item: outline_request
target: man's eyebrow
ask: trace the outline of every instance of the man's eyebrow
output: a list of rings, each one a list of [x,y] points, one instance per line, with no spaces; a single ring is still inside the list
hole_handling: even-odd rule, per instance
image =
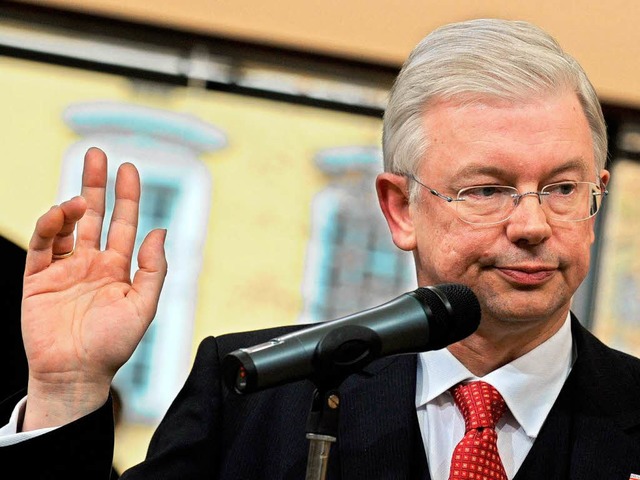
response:
[[[508,170],[484,163],[473,163],[462,167],[455,172],[454,173],[454,178],[462,178],[470,176],[479,175],[495,176],[498,177],[507,175],[510,173]],[[589,171],[588,162],[581,157],[577,157],[568,160],[562,164],[557,166],[547,173],[548,177],[571,171]]]

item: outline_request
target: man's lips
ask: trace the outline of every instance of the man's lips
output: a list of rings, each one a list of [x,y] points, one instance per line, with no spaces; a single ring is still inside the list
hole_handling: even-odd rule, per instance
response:
[[[514,282],[519,284],[530,285],[534,285],[542,283],[551,277],[557,270],[555,267],[531,267],[507,266],[505,267],[496,267],[500,272]]]

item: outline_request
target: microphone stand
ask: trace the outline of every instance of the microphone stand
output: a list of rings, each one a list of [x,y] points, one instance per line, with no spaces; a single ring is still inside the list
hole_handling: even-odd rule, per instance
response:
[[[310,442],[306,475],[305,480],[324,480],[326,477],[331,446],[337,441],[340,400],[339,386],[350,375],[359,371],[378,355],[381,349],[380,339],[372,330],[362,326],[346,325],[329,332],[317,344],[313,361],[316,373],[312,379],[316,386],[307,422],[307,438]]]
[[[324,480],[326,477],[331,446],[337,441],[340,397],[338,390],[334,388],[316,388],[313,395],[311,409],[308,416],[306,437],[310,442],[305,480]]]

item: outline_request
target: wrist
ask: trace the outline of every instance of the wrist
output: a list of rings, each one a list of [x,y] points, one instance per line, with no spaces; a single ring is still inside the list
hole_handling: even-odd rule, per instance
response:
[[[35,384],[30,380],[27,396],[26,406],[23,411],[23,415],[19,423],[19,431],[29,431],[43,428],[58,427],[72,422],[97,410],[107,401],[109,393],[109,386],[78,384],[51,385]]]

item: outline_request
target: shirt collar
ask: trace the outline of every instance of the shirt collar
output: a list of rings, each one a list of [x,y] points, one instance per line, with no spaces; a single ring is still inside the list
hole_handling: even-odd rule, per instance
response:
[[[481,378],[495,387],[502,395],[510,411],[529,437],[536,438],[570,371],[572,362],[572,343],[570,314],[562,327],[551,337],[533,350]],[[458,383],[463,381],[478,380],[475,376],[445,348],[440,350],[419,353],[418,365],[416,406],[420,407],[432,401]]]

